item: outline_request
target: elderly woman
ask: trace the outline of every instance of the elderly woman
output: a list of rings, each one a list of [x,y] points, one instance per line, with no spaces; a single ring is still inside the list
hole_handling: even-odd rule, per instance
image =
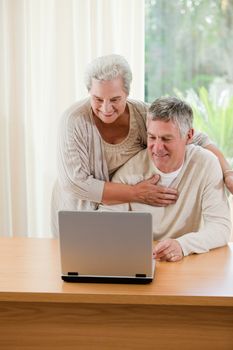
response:
[[[146,124],[147,104],[128,98],[132,76],[131,70],[127,61],[121,55],[107,55],[96,59],[87,66],[86,77],[86,86],[90,96],[86,99],[78,102],[69,108],[64,114],[61,121],[58,144],[58,179],[54,188],[52,200],[52,233],[56,235],[58,231],[57,220],[57,214],[59,210],[96,210],[99,203],[110,204],[129,202],[136,202],[159,206],[167,206],[176,202],[178,194],[175,189],[159,186],[159,177],[151,178],[133,185],[119,184],[110,182],[112,175],[135,154],[147,146]],[[210,149],[219,156],[223,170],[229,170],[228,165],[220,152],[210,142],[207,136],[199,133],[194,136],[194,143]]]

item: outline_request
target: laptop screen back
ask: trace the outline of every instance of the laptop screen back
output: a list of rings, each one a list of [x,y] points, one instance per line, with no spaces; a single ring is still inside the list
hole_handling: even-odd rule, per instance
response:
[[[133,277],[139,275],[152,276],[152,244],[153,240],[152,231],[152,218],[150,213],[134,212],[119,212],[77,211],[73,212],[69,211],[63,211],[59,213],[60,248],[62,271],[63,275],[77,274],[83,276]]]

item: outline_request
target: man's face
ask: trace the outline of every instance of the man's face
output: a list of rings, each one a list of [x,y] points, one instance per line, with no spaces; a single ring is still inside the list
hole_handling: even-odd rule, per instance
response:
[[[184,160],[185,152],[185,147],[192,137],[193,133],[193,129],[191,129],[186,136],[182,138],[179,131],[178,126],[171,121],[167,122],[159,121],[154,121],[149,118],[147,125],[147,132],[148,136],[147,140],[148,144],[148,151],[151,158],[156,167],[161,171],[165,173],[169,173],[174,171],[178,169],[182,164]]]
[[[92,85],[90,90],[91,104],[92,109],[96,117],[97,117],[104,123],[110,124],[116,121],[118,117],[122,115],[126,109],[126,105],[127,95],[123,88],[123,81],[121,77],[117,77],[112,80],[108,81],[103,81],[92,79]]]

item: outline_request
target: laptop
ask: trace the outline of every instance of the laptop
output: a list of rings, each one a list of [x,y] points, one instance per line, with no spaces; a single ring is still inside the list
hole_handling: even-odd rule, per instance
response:
[[[152,216],[150,213],[138,212],[121,212],[87,211],[59,211],[59,236],[62,279],[68,282],[125,283],[145,284],[151,282],[154,276],[155,261],[152,257],[153,240],[152,227]]]

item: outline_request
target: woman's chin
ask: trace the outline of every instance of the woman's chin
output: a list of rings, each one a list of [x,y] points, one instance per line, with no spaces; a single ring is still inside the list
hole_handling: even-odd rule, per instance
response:
[[[115,114],[114,114],[110,116],[105,116],[101,115],[99,118],[101,119],[103,123],[107,124],[111,124],[115,122],[117,120],[118,116]]]

